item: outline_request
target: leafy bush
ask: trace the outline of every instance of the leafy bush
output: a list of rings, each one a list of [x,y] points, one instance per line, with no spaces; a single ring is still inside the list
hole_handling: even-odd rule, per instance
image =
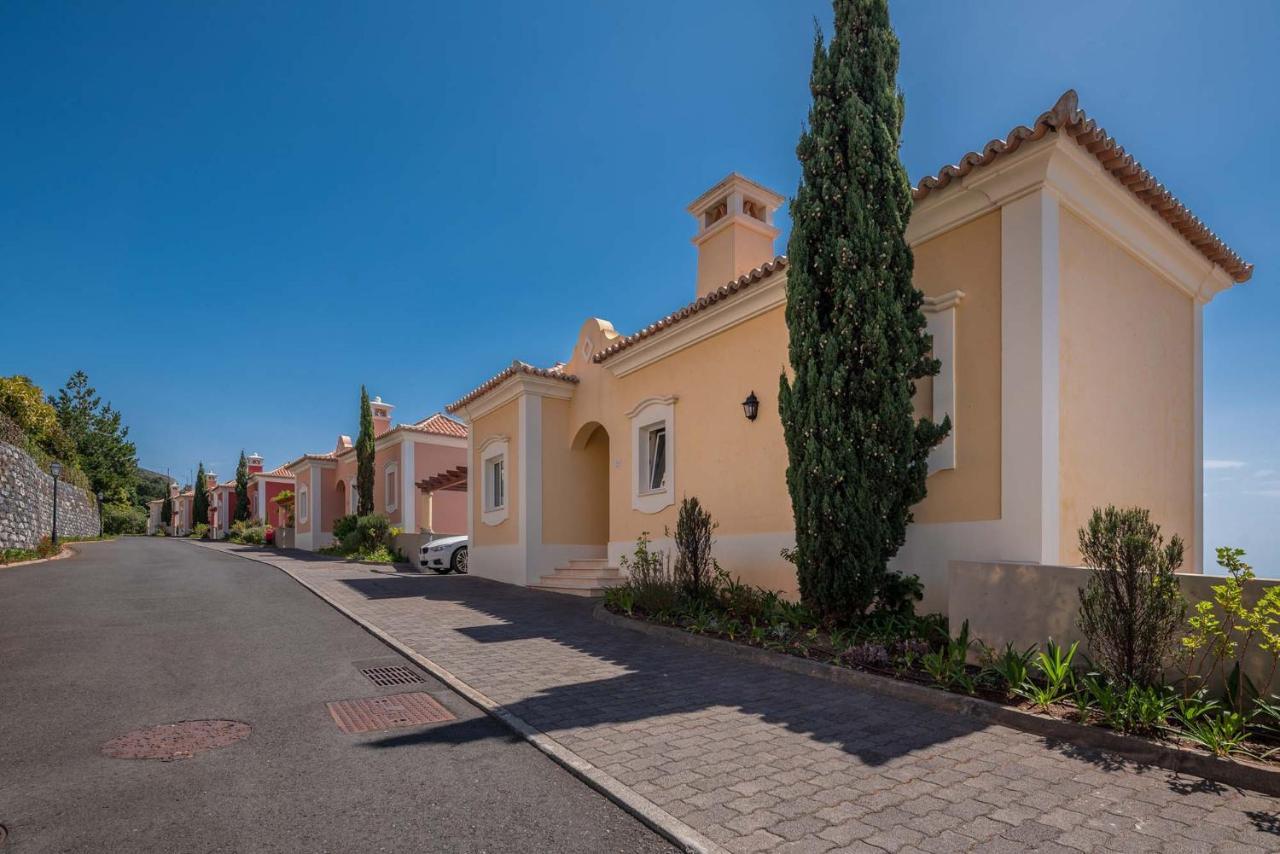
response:
[[[939,686],[947,690],[959,689],[967,693],[973,693],[976,684],[968,672],[966,664],[968,653],[972,645],[970,640],[968,620],[962,624],[961,634],[954,638],[949,638],[945,644],[938,649],[923,655],[920,660],[921,666]]]
[[[104,504],[102,510],[102,530],[105,535],[126,535],[145,534],[147,523],[147,512],[141,508],[131,504]]]
[[[1166,546],[1159,526],[1151,521],[1149,511],[1141,508],[1118,509],[1110,506],[1094,510],[1088,525],[1079,532],[1080,550],[1086,565],[1093,570],[1087,586],[1080,591],[1079,625],[1095,663],[1110,680],[1123,684],[1156,685],[1161,681],[1165,662],[1172,649],[1175,634],[1185,618],[1186,608],[1174,573],[1183,562],[1183,542],[1176,534]]]
[[[333,527],[333,536],[336,541],[340,541],[356,530],[359,517],[353,514],[349,514],[341,516],[334,520]]]
[[[636,541],[636,545],[631,557],[623,556],[619,559],[621,567],[628,576],[627,584],[634,592],[634,607],[651,616],[666,614],[675,610],[682,600],[680,586],[675,580],[671,572],[669,559],[665,552],[650,549],[651,542],[647,532],[642,532]]]
[[[685,595],[693,599],[699,599],[710,592],[718,567],[711,551],[713,543],[712,534],[717,526],[709,512],[704,509],[697,498],[683,498],[679,509],[674,540],[677,555],[674,572],[675,578]]]
[[[1101,673],[1090,673],[1079,681],[1077,691],[1077,704],[1082,722],[1095,713],[1104,725],[1123,733],[1154,735],[1166,726],[1166,722],[1178,710],[1178,699],[1175,691],[1167,686],[1143,686],[1135,683],[1117,684]]]
[[[264,524],[257,520],[250,519],[246,520],[238,520],[232,523],[227,539],[235,543],[255,545],[264,545],[266,540],[266,530]]]
[[[21,562],[52,557],[60,552],[60,546],[55,546],[49,536],[44,536],[33,549],[15,548],[7,548],[0,551],[0,564]]]
[[[1046,711],[1054,704],[1070,697],[1073,693],[1075,685],[1072,663],[1078,648],[1078,642],[1074,642],[1065,650],[1050,639],[1046,646],[1046,650],[1038,652],[1033,660],[1033,664],[1040,676],[1040,680],[1027,679],[1023,684],[1013,689],[1015,693],[1037,705],[1042,711]]]
[[[202,539],[208,538],[210,529],[209,523],[197,523],[187,535],[189,538]]]
[[[344,533],[339,537],[335,526],[335,538],[339,540],[343,552],[349,554],[360,552],[370,552],[387,545],[390,526],[388,518],[377,513],[365,516],[351,517],[354,521],[344,527]]]
[[[1197,604],[1188,623],[1191,631],[1182,638],[1179,665],[1184,673],[1184,693],[1190,694],[1196,686],[1210,680],[1225,668],[1228,661],[1235,662],[1226,676],[1230,706],[1237,711],[1244,711],[1248,700],[1270,691],[1280,657],[1280,587],[1268,587],[1252,607],[1245,604],[1245,587],[1255,576],[1251,566],[1243,561],[1245,550],[1221,546],[1217,551],[1217,562],[1229,573],[1224,582],[1213,587],[1213,598]],[[1271,656],[1271,665],[1263,685],[1254,685],[1243,673],[1243,663],[1254,641]]]
[[[1030,668],[1038,647],[1034,645],[1020,651],[1011,642],[1006,644],[1004,649],[998,653],[983,645],[983,673],[988,680],[993,682],[1007,693],[1023,685],[1030,678]]]

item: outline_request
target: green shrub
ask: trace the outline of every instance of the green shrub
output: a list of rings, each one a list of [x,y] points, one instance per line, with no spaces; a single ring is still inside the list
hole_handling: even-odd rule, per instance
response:
[[[1150,686],[1159,684],[1177,632],[1185,617],[1186,609],[1175,574],[1183,560],[1183,542],[1175,534],[1166,546],[1160,531],[1145,509],[1108,507],[1094,510],[1088,525],[1079,532],[1079,546],[1085,565],[1092,569],[1087,586],[1080,591],[1079,625],[1095,664],[1112,682]]]
[[[717,526],[709,512],[704,509],[697,498],[683,498],[679,509],[674,539],[676,554],[674,576],[683,593],[691,599],[699,599],[710,593],[716,578],[718,566],[712,554],[713,532]]]
[[[389,520],[385,516],[378,514],[355,517],[353,525],[346,527],[342,536],[338,536],[335,524],[335,536],[340,542],[343,552],[348,554],[361,553],[372,553],[378,549],[387,547],[390,530]]]
[[[624,556],[620,558],[621,569],[629,575],[626,584],[634,591],[634,607],[651,617],[673,613],[682,602],[681,591],[670,570],[670,561],[664,552],[650,549],[651,542],[646,531],[637,538],[635,549],[631,557]]]
[[[335,541],[341,541],[356,530],[359,517],[353,514],[349,514],[341,516],[334,520],[333,527],[333,534]]]
[[[102,510],[102,530],[105,535],[125,535],[146,534],[147,512],[139,507],[127,504],[104,504]]]
[[[187,535],[189,538],[202,539],[208,539],[210,527],[207,523],[197,523]]]
[[[232,523],[228,536],[228,540],[235,543],[257,545],[264,545],[266,537],[266,530],[264,524],[257,520],[251,519],[247,520],[239,520]]]
[[[1280,657],[1280,587],[1268,587],[1252,607],[1245,604],[1245,587],[1255,576],[1251,566],[1242,560],[1246,553],[1241,549],[1220,546],[1217,550],[1217,562],[1229,573],[1223,584],[1213,586],[1213,598],[1197,604],[1188,622],[1191,631],[1181,639],[1179,664],[1185,675],[1184,694],[1190,695],[1196,686],[1211,680],[1214,674],[1225,671],[1229,707],[1242,712],[1250,699],[1270,692]],[[1255,685],[1242,672],[1243,662],[1254,642],[1272,659],[1263,684]],[[1235,662],[1230,670],[1226,670],[1227,662]]]

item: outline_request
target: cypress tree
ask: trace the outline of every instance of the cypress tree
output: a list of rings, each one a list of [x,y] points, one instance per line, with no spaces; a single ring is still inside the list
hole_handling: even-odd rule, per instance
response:
[[[248,489],[248,482],[247,459],[242,448],[237,466],[235,478],[235,491],[236,499],[232,521],[247,521],[250,515]]]
[[[206,486],[206,476],[202,461],[198,466],[193,492],[193,511],[192,528],[201,523],[207,524],[209,516],[209,496]]]
[[[789,457],[787,480],[795,518],[795,558],[802,601],[826,616],[854,616],[874,608],[903,608],[913,586],[887,564],[904,542],[912,505],[924,498],[928,451],[944,437],[951,424],[914,419],[914,380],[938,373],[921,308],[923,295],[912,286],[913,256],[904,236],[912,206],[910,183],[897,153],[905,104],[896,86],[899,45],[890,23],[886,0],[834,0],[835,31],[829,46],[816,34],[810,85],[813,103],[797,149],[803,172],[791,212],[786,315],[793,380],[781,377],[780,408]]]
[[[161,523],[163,527],[167,529],[171,525],[172,519],[172,513],[173,509],[171,497],[167,493],[163,500],[161,511]]]
[[[356,444],[357,466],[357,515],[362,516],[371,515],[374,511],[373,491],[374,474],[375,440],[370,402],[364,384],[361,388],[360,406],[359,432]]]

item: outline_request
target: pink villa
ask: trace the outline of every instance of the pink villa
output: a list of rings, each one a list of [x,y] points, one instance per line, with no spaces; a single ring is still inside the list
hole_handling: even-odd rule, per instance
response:
[[[273,501],[281,492],[294,490],[294,477],[287,467],[282,466],[269,472],[264,471],[263,457],[257,453],[247,456],[249,513],[251,517],[275,528],[287,526],[287,513]],[[209,523],[215,539],[223,538],[229,533],[234,517],[236,502],[236,483],[234,478],[218,484],[212,476],[209,487],[210,499],[210,514]]]
[[[466,426],[440,413],[410,424],[391,425],[392,406],[378,398],[371,402],[375,440],[373,497],[375,512],[387,516],[392,526],[402,530],[397,546],[408,554],[431,536],[467,533],[466,469],[468,432]],[[295,547],[314,551],[333,543],[333,523],[339,517],[357,512],[357,459],[351,437],[340,435],[332,452],[304,455],[282,467],[292,474],[295,491]]]

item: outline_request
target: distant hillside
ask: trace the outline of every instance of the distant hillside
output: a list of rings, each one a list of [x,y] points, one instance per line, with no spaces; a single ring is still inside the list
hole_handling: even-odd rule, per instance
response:
[[[144,507],[152,500],[163,498],[168,494],[168,484],[173,480],[164,474],[140,467],[137,469],[138,475],[137,493],[139,504]]]

